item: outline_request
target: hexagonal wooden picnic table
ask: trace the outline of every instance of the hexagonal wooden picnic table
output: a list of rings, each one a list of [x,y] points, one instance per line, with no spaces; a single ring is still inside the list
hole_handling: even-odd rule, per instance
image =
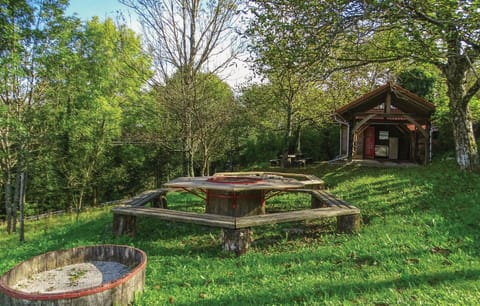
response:
[[[132,226],[127,224],[127,233],[134,225],[134,219],[127,222],[121,218],[126,215],[135,216],[152,216],[163,220],[180,221],[219,227],[223,229],[223,245],[225,250],[241,254],[247,252],[251,239],[251,227],[259,225],[309,220],[327,217],[337,217],[337,229],[342,232],[349,232],[358,230],[360,210],[338,199],[329,193],[322,190],[324,185],[323,181],[314,176],[298,174],[262,172],[233,172],[231,173],[220,173],[210,177],[181,177],[170,181],[164,185],[171,190],[182,190],[193,194],[205,200],[206,204],[205,213],[182,212],[158,208],[133,208],[121,207],[113,209],[115,222],[115,213],[119,219],[117,223],[133,222]],[[286,192],[302,192],[311,194],[312,198],[311,204],[312,209],[266,214],[265,201],[273,196]],[[114,224],[114,233],[121,234],[124,230]]]

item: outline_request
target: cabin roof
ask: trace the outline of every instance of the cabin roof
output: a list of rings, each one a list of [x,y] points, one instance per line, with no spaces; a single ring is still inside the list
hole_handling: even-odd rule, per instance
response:
[[[428,118],[432,115],[435,110],[435,105],[421,97],[397,85],[390,83],[388,83],[337,109],[335,113],[340,115],[346,120],[353,118],[356,114],[370,111],[385,102],[389,93],[391,94],[391,105],[400,110],[402,113],[413,114],[417,117]]]

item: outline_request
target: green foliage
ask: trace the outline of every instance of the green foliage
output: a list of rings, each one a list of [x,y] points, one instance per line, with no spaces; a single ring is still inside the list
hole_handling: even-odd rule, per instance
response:
[[[313,80],[321,79],[336,71],[350,69],[374,63],[392,63],[393,71],[398,63],[414,63],[418,65],[435,65],[447,82],[449,115],[455,123],[452,127],[459,166],[464,169],[471,169],[477,166],[479,162],[477,146],[472,128],[472,118],[468,109],[473,97],[480,91],[480,82],[475,71],[480,59],[478,25],[480,14],[477,2],[433,1],[322,1],[279,1],[262,0],[253,2],[250,10],[253,16],[247,33],[251,39],[252,48],[258,58],[256,59],[260,72],[287,74],[292,71]]]
[[[27,242],[19,245],[12,236],[0,235],[0,273],[4,273],[16,264],[31,257],[48,251],[101,243],[111,243],[131,245],[146,251],[148,258],[145,291],[136,298],[135,305],[163,305],[172,303],[186,305],[334,305],[457,304],[472,305],[478,302],[480,295],[477,279],[480,268],[480,241],[478,221],[480,217],[480,177],[478,173],[460,171],[453,162],[436,161],[427,167],[401,168],[372,168],[357,166],[324,164],[305,170],[323,178],[332,192],[362,210],[362,223],[360,232],[355,235],[334,234],[335,220],[254,227],[254,244],[248,254],[237,258],[220,250],[221,232],[216,229],[144,218],[138,220],[136,237],[111,238],[111,216],[109,208],[93,210],[81,214],[78,222],[68,215],[27,223]],[[204,203],[184,194],[173,193],[169,196],[169,206],[175,209],[202,211]],[[286,195],[269,200],[267,208],[282,210],[309,204],[309,197]]]
[[[268,164],[268,161],[272,159],[277,159],[280,154],[282,154],[284,143],[283,135],[273,133],[268,131],[253,133],[246,139],[242,141],[242,146],[238,155],[238,160],[235,161],[240,165],[245,166],[255,166]]]
[[[290,74],[293,72],[310,73],[314,70],[322,67],[328,58],[327,50],[331,49],[334,36],[331,35],[340,24],[340,19],[336,14],[341,11],[331,2],[305,1],[281,1],[256,1],[250,5],[250,13],[256,17],[251,19],[247,30],[247,34],[251,40],[251,49],[255,54],[256,68],[265,75],[276,74],[280,76],[284,73]],[[345,5],[343,0],[339,6]],[[318,17],[322,16],[323,20]]]
[[[182,71],[178,71],[169,78],[164,86],[157,86],[152,94],[156,96],[165,122],[161,127],[163,131],[158,131],[163,136],[161,142],[177,154],[176,159],[183,163],[182,175],[210,175],[210,165],[221,160],[225,160],[225,156],[232,150],[232,136],[235,132],[231,127],[235,122],[237,115],[238,105],[235,100],[231,88],[215,74],[209,73],[197,73],[191,84],[187,85]]]
[[[398,76],[399,85],[408,90],[427,100],[432,101],[434,97],[434,86],[437,81],[437,77],[428,71],[417,67],[402,71]]]
[[[113,142],[120,138],[129,125],[132,105],[143,103],[143,86],[151,75],[149,58],[142,49],[140,37],[125,26],[116,26],[112,20],[100,21],[97,17],[82,24],[78,19],[62,15],[68,1],[7,2],[0,4],[0,20],[13,26],[0,29],[6,34],[0,38],[0,45],[11,48],[0,49],[0,74],[5,81],[0,84],[1,107],[0,132],[6,144],[0,151],[0,169],[16,172],[15,166],[28,170],[27,200],[37,212],[74,207],[80,209],[84,203],[94,203],[112,200],[112,196],[121,197],[123,192],[135,192],[145,184],[137,177],[124,177],[112,166]],[[4,182],[3,174],[7,172],[2,171],[0,183]],[[13,17],[17,18],[15,24],[10,22]],[[133,178],[138,186],[131,186]]]
[[[453,130],[448,101],[447,88],[445,80],[436,67],[429,65],[424,66],[416,66],[412,68],[406,68],[398,73],[398,80],[400,85],[435,104],[436,109],[433,118],[433,123],[437,131],[434,142],[433,154],[437,156],[449,155],[453,155],[455,143],[453,137]]]
[[[313,161],[327,161],[333,159],[339,155],[339,127],[333,124],[329,124],[317,129],[305,129],[302,133],[301,137],[302,151],[306,156],[313,159]]]
[[[50,89],[46,107],[49,115],[55,116],[56,121],[45,121],[46,128],[55,132],[46,136],[55,144],[55,150],[47,150],[47,154],[54,154],[50,160],[55,163],[54,168],[58,177],[58,183],[67,190],[69,200],[65,205],[75,205],[77,209],[81,208],[85,200],[96,203],[98,196],[105,196],[109,193],[97,192],[97,188],[102,182],[114,178],[113,173],[106,170],[109,165],[108,158],[113,140],[120,138],[123,118],[123,109],[139,97],[132,97],[138,95],[148,73],[148,59],[141,50],[139,38],[130,30],[124,27],[116,27],[111,19],[101,23],[97,17],[82,25],[77,23],[71,24],[69,35],[64,34],[65,41],[59,42],[59,52],[51,55],[55,58],[60,57],[62,61],[50,61],[49,68],[53,73],[49,81]],[[70,48],[71,44],[76,45],[75,49]]]
[[[243,88],[239,101],[243,110],[239,125],[244,127],[241,140],[239,161],[241,166],[246,167],[268,163],[272,159],[277,159],[280,155],[285,153],[286,147],[286,138],[289,133],[289,145],[294,148],[290,150],[295,152],[300,144],[300,150],[315,160],[327,160],[333,158],[338,147],[338,128],[331,125],[330,115],[339,99],[329,96],[332,92],[318,89],[315,83],[303,84],[298,92],[292,92],[294,96],[289,103],[285,97],[290,91],[276,81],[265,84],[256,84]],[[288,112],[292,113],[290,120],[291,130],[288,134]]]

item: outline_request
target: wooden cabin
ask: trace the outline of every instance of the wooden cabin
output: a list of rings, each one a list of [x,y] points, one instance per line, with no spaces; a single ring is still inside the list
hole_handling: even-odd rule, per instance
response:
[[[391,83],[387,83],[340,108],[335,111],[334,118],[341,125],[340,146],[340,158],[351,160],[382,160],[416,162],[425,164],[431,160],[432,135],[431,117],[435,110],[435,106],[426,100],[399,86]]]

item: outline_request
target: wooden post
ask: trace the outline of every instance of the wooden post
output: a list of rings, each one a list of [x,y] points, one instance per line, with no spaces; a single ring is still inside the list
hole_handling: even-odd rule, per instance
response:
[[[328,207],[328,204],[318,196],[317,195],[315,191],[311,193],[311,208],[313,209],[317,208],[321,208]]]
[[[238,256],[244,254],[248,251],[250,244],[252,240],[252,232],[250,228],[245,228],[241,229],[222,229],[223,241],[223,248],[225,251],[234,252]]]
[[[115,237],[123,235],[135,236],[136,217],[135,216],[116,214],[114,212],[113,217],[113,223],[112,230],[113,234]]]
[[[328,207],[328,205],[324,202],[322,201],[313,194],[311,196],[311,208],[313,209],[317,208],[321,208]]]
[[[152,200],[152,206],[155,208],[161,208],[166,209],[168,208],[167,199],[165,194],[162,194],[158,197]]]
[[[351,215],[337,216],[337,232],[342,233],[353,233],[358,231],[360,227],[360,214],[355,214]]]
[[[389,92],[391,91],[387,92],[387,95],[385,103],[385,107],[384,111],[386,114],[390,114],[391,112],[391,92]]]

